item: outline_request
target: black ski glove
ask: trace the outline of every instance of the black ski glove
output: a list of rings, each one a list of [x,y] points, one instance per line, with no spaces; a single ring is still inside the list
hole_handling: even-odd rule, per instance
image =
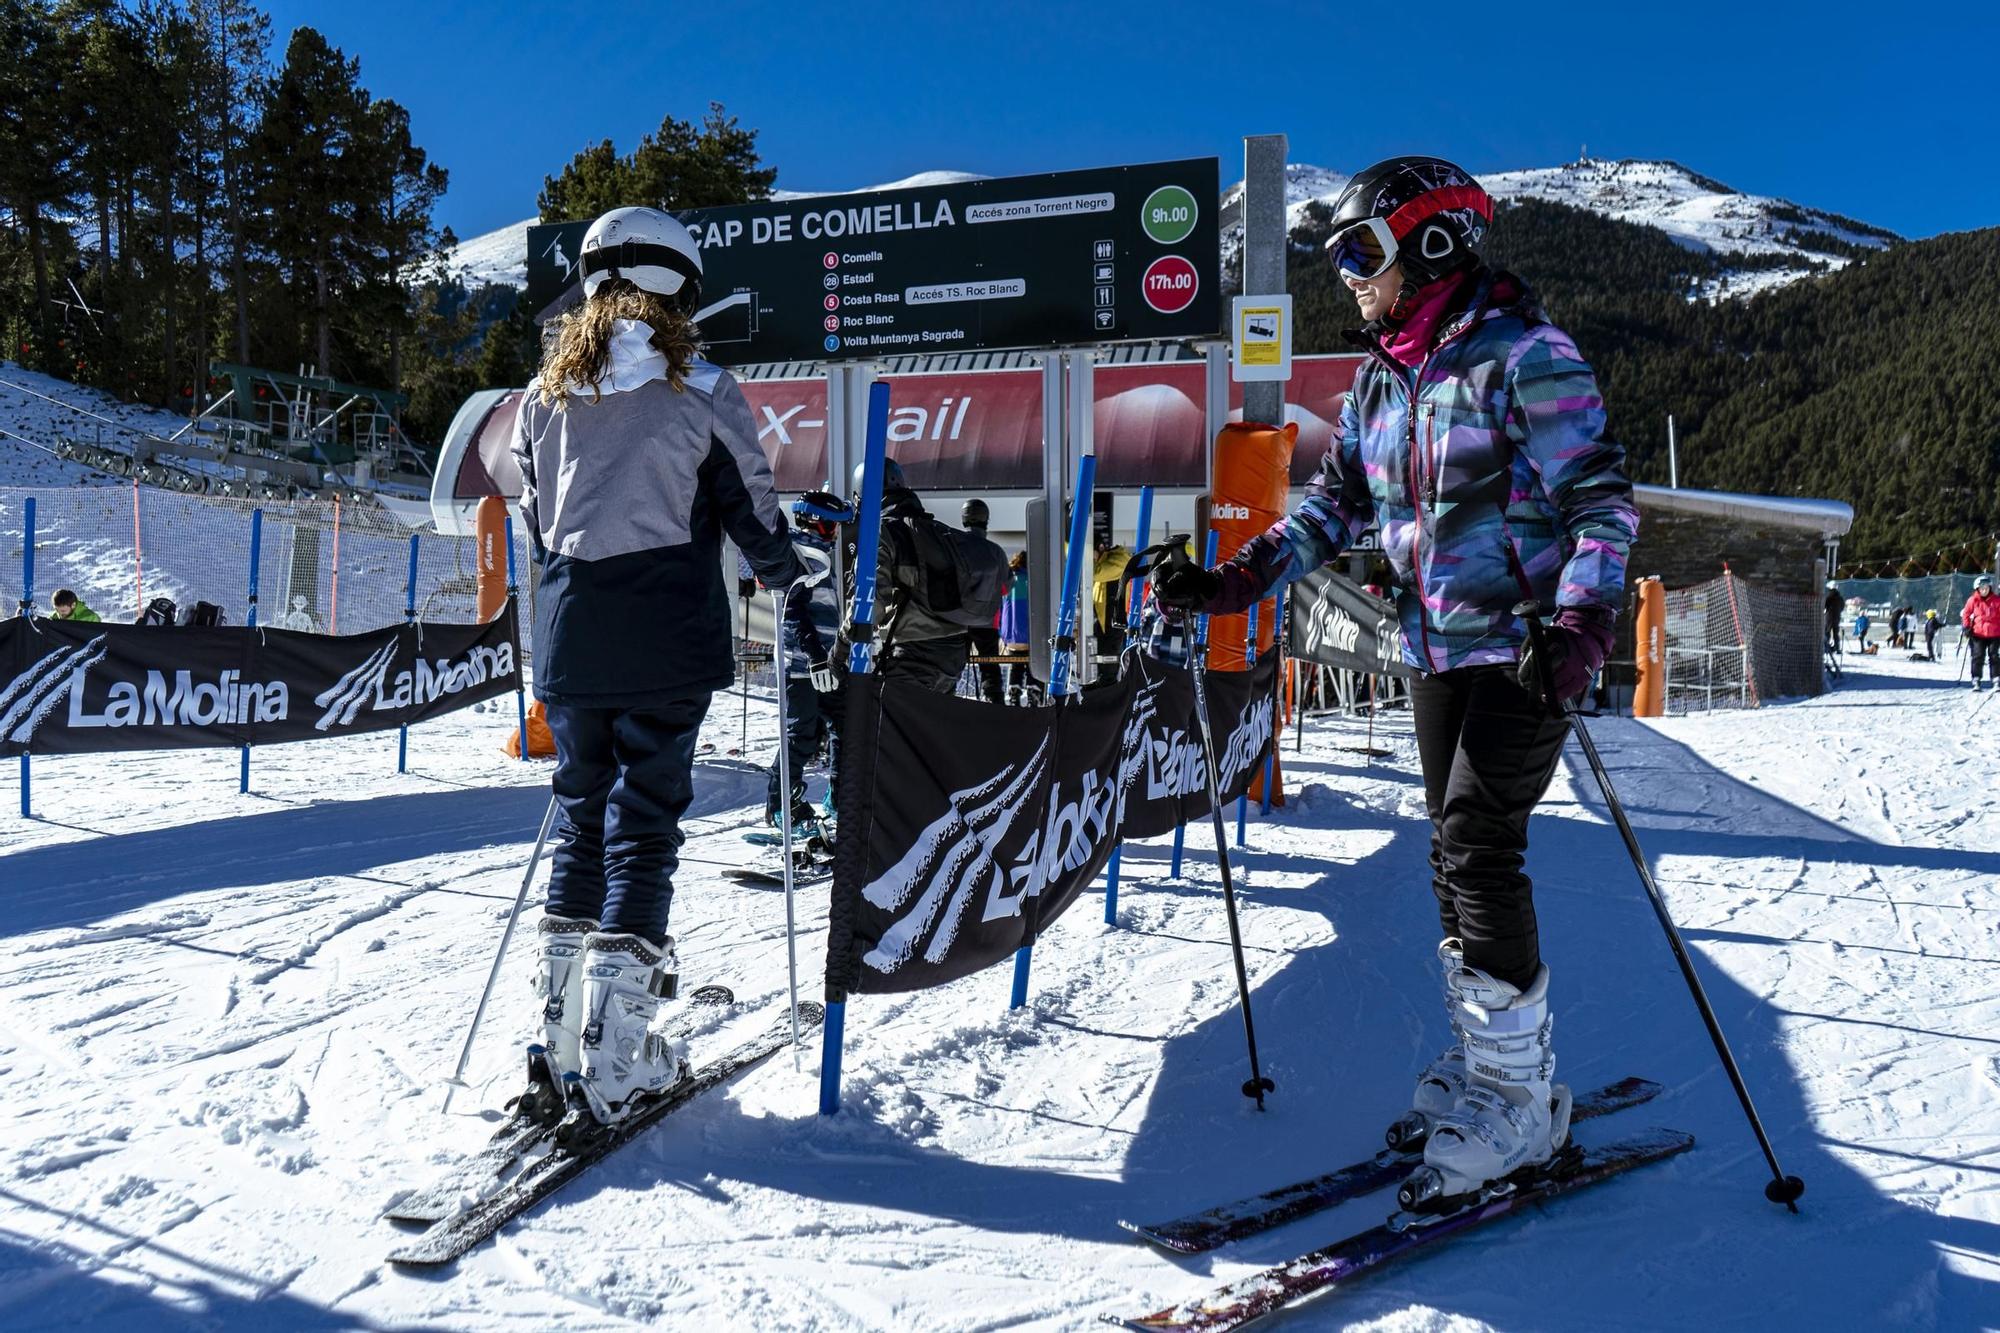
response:
[[[1204,568],[1183,557],[1169,563],[1165,571],[1156,576],[1154,582],[1155,596],[1162,606],[1200,613],[1223,589],[1223,580],[1219,572]]]

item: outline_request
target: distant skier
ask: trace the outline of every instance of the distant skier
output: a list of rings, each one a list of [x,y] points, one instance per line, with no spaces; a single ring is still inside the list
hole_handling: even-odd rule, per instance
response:
[[[1935,608],[1926,611],[1923,626],[1926,660],[1933,662],[1937,661],[1935,641],[1942,628],[1942,622]]]
[[[968,535],[990,547],[989,560],[1000,565],[1008,564],[1005,551],[986,537],[991,515],[985,500],[974,498],[963,503],[961,514],[961,526]],[[970,654],[979,657],[991,657],[1000,655],[1001,638],[997,617],[994,624],[968,627]],[[1003,703],[1001,666],[995,664],[979,664],[976,668],[980,695],[986,702]]]
[[[682,224],[655,208],[625,207],[603,214],[586,231],[579,260],[585,300],[563,318],[519,412],[513,449],[524,482],[519,506],[542,574],[534,625],[535,694],[543,701],[558,755],[552,784],[562,815],[554,848],[546,913],[539,926],[540,1055],[559,1089],[575,1082],[595,1117],[612,1122],[684,1075],[684,1051],[655,1029],[664,1002],[675,995],[678,965],[667,924],[698,731],[713,692],[733,682],[732,627],[721,567],[721,534],[726,531],[767,586],[784,587],[802,576],[747,403],[731,375],[697,358],[700,251]]]
[[[73,621],[79,623],[101,623],[101,617],[93,610],[71,589],[65,588],[58,590],[50,600],[55,618]]]
[[[1982,574],[1976,579],[1973,593],[1961,611],[1961,624],[1967,638],[1972,688],[1976,690],[1988,687],[1981,675],[1989,675],[1994,688],[2000,688],[2000,593],[1996,593],[1994,580],[1991,575]]]
[[[1853,627],[1857,642],[1857,653],[1867,654],[1867,636],[1872,622],[1865,609],[1857,610],[1853,623]]]
[[[819,818],[806,798],[806,770],[837,721],[835,673],[831,665],[839,640],[842,597],[833,577],[833,550],[842,524],[852,521],[852,508],[829,490],[807,491],[792,507],[795,523],[792,535],[794,550],[807,574],[788,589],[782,629],[786,700],[786,743],[792,788],[788,804],[780,800],[780,776],[775,759],[767,775],[766,821],[775,827],[782,805],[789,805],[796,835],[808,839],[820,836]]]
[[[895,459],[886,459],[877,560],[876,635],[876,669],[885,680],[904,680],[945,695],[955,694],[970,652],[969,622],[946,609],[942,594],[948,591],[954,603],[973,591],[940,585],[953,558],[945,547],[965,536],[943,525],[926,510]],[[1004,556],[992,572],[991,608],[981,622],[997,611],[1004,592]],[[855,465],[852,495],[861,496],[863,465]]]
[[[1825,619],[1827,650],[1836,654],[1841,654],[1840,633],[1840,623],[1845,607],[1845,599],[1836,582],[1828,581],[1826,585],[1826,595],[1823,602]]]
[[[1432,829],[1432,858],[1449,1016],[1459,1039],[1419,1076],[1411,1114],[1391,1129],[1392,1143],[1425,1142],[1418,1183],[1434,1208],[1520,1169],[1544,1164],[1567,1142],[1571,1093],[1553,1079],[1548,967],[1542,961],[1530,882],[1522,870],[1530,814],[1551,781],[1568,728],[1543,702],[1545,679],[1564,701],[1580,696],[1609,653],[1637,519],[1622,448],[1602,438],[1606,414],[1593,373],[1567,335],[1548,322],[1522,280],[1487,268],[1478,256],[1493,213],[1488,193],[1464,170],[1434,157],[1397,157],[1356,175],[1335,205],[1329,253],[1368,323],[1353,339],[1367,351],[1327,454],[1299,507],[1215,570],[1183,562],[1161,576],[1165,604],[1219,614],[1237,612],[1330,561],[1373,525],[1395,572],[1405,660],[1423,673],[1411,685],[1414,719]],[[1512,607],[1529,596],[1550,610],[1546,661],[1538,660]]]
[[[1029,654],[1030,589],[1026,551],[1018,551],[1010,558],[1008,569],[1008,585],[998,629],[1003,650],[1009,655],[1019,657]],[[1029,705],[1040,702],[1040,683],[1035,681],[1029,664],[1021,663],[1007,667],[1006,703],[1017,705]]]

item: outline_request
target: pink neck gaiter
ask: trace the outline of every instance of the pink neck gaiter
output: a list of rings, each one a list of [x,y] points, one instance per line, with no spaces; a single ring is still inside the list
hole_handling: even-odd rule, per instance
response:
[[[1395,360],[1410,368],[1418,367],[1432,349],[1435,332],[1444,315],[1452,306],[1459,288],[1470,275],[1461,269],[1419,289],[1411,311],[1400,324],[1386,333],[1381,340],[1382,348]]]

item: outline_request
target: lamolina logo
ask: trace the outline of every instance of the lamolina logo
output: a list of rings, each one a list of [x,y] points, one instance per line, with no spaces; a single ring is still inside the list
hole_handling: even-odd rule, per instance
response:
[[[1147,729],[1157,709],[1157,687],[1149,687],[1133,709],[1108,772],[1092,769],[1081,774],[1072,799],[1064,799],[1064,783],[1057,779],[1046,803],[1046,817],[1006,863],[998,850],[1024,808],[1033,808],[1035,789],[1049,776],[1055,737],[1051,730],[1026,763],[1007,766],[993,778],[950,794],[947,809],[922,832],[902,859],[868,884],[862,895],[873,905],[891,912],[907,909],[863,958],[864,965],[884,974],[896,971],[915,955],[928,932],[931,940],[921,949],[925,961],[934,965],[947,958],[977,895],[983,897],[979,918],[983,922],[1019,915],[1028,901],[1085,864],[1118,827],[1125,798],[1141,772]]]
[[[81,645],[61,648],[44,656],[0,691],[0,739],[11,744],[25,744],[65,697],[80,694],[80,685],[89,669],[103,660],[107,651],[106,636],[100,635]]]
[[[511,642],[490,647],[476,644],[460,659],[444,658],[428,661],[419,656],[412,669],[390,674],[398,643],[392,639],[370,654],[361,664],[344,674],[333,686],[315,696],[315,702],[325,710],[313,726],[321,732],[352,723],[365,706],[372,711],[393,710],[425,705],[444,697],[515,673],[515,655]]]

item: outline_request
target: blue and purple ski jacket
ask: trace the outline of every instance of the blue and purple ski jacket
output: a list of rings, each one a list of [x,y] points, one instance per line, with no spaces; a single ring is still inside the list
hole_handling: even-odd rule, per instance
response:
[[[1511,608],[1531,596],[1549,612],[1576,607],[1611,617],[1618,611],[1637,519],[1621,447],[1602,438],[1606,415],[1593,372],[1565,333],[1544,320],[1530,292],[1512,275],[1481,272],[1471,280],[1472,298],[1461,312],[1443,319],[1431,353],[1414,369],[1391,358],[1375,338],[1356,335],[1370,354],[1346,400],[1334,441],[1299,506],[1221,567],[1223,590],[1210,611],[1234,612],[1324,565],[1373,525],[1396,575],[1404,661],[1427,671],[1518,660],[1526,629]]]

